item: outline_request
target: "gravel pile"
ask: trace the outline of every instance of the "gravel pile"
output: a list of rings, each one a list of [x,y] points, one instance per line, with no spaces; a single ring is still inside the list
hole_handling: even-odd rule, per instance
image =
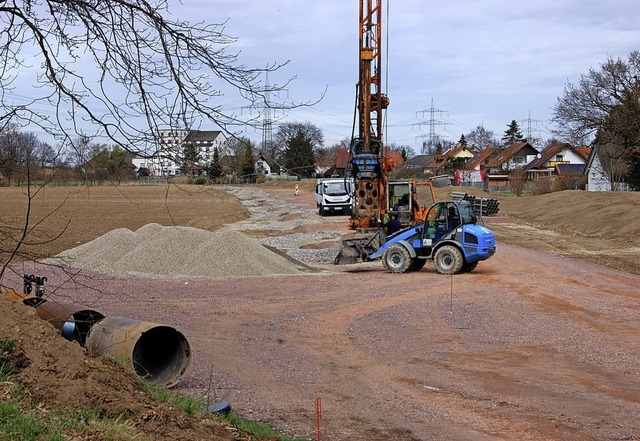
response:
[[[135,231],[124,229],[115,229],[92,241],[61,253],[47,262],[108,274],[171,278],[185,277],[266,276],[309,272],[310,268],[301,262],[332,263],[339,248],[303,249],[305,245],[335,239],[342,234],[335,232],[290,233],[304,223],[318,223],[317,216],[292,203],[276,198],[261,190],[232,187],[221,188],[235,195],[251,213],[251,219],[227,226],[224,230],[213,232],[189,227],[148,224]],[[243,234],[242,230],[260,230],[283,231],[282,235],[259,239],[255,239]],[[292,217],[296,220],[280,220]]]
[[[135,232],[127,229],[116,229],[92,241],[61,253],[50,261],[102,273],[118,275],[126,274],[139,276],[186,277],[262,276],[281,274],[295,274],[308,271],[306,267],[269,250],[261,244],[259,240],[251,238],[240,232],[231,230],[212,232],[188,227],[164,226],[157,224],[147,224]]]

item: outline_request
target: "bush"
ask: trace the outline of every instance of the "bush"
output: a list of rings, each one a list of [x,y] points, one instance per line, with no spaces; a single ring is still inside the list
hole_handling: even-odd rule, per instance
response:
[[[205,185],[207,182],[207,178],[203,176],[199,176],[201,177],[196,178],[194,182],[195,185]]]
[[[515,196],[521,196],[526,182],[526,178],[527,172],[521,169],[520,170],[516,170],[512,172],[509,176],[509,181],[510,187],[513,192]]]
[[[553,191],[553,180],[549,178],[544,178],[544,177],[531,182],[531,190],[534,195],[540,195],[550,193]]]

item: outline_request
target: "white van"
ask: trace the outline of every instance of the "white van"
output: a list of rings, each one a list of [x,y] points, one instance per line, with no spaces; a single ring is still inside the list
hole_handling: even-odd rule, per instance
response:
[[[322,216],[329,212],[340,213],[350,215],[353,207],[353,178],[327,178],[325,179],[319,179],[316,184],[315,199],[319,214]]]

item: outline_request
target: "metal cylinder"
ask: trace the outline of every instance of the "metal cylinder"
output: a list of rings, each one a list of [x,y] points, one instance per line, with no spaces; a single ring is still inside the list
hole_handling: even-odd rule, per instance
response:
[[[190,359],[190,349],[187,339],[177,330],[169,326],[146,322],[120,317],[107,317],[94,325],[90,331],[85,343],[85,347],[91,356],[110,355],[124,360],[129,363],[137,374],[148,379],[154,384],[167,387],[175,386],[188,367]]]
[[[37,297],[27,297],[22,301],[27,305],[35,308],[40,318],[49,322],[56,327],[67,340],[75,341],[84,346],[86,338],[92,327],[101,320],[104,319],[104,315],[98,312],[79,305],[62,303]]]

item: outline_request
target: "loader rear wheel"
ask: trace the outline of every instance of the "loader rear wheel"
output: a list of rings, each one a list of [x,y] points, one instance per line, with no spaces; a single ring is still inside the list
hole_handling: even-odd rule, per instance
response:
[[[455,274],[460,272],[464,263],[464,259],[459,249],[451,245],[444,245],[436,251],[434,258],[434,263],[438,272],[444,274]]]
[[[387,270],[392,273],[404,273],[409,269],[412,260],[408,251],[403,245],[396,244],[389,247],[385,252],[383,256],[384,265]]]

